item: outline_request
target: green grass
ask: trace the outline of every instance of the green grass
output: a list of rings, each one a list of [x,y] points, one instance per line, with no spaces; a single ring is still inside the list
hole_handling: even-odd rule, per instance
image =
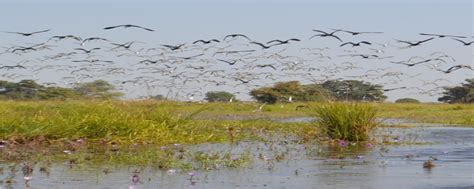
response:
[[[183,159],[180,150],[162,151],[160,146],[172,146],[176,144],[188,145],[207,143],[234,143],[240,141],[272,141],[290,138],[305,142],[318,141],[322,130],[311,123],[282,123],[260,118],[305,117],[314,115],[308,114],[309,109],[296,110],[297,106],[304,105],[315,108],[324,107],[323,103],[300,103],[265,105],[258,111],[260,104],[254,103],[197,103],[147,100],[141,101],[65,101],[0,101],[0,140],[8,142],[7,147],[0,151],[0,159],[7,161],[26,161],[34,159],[54,159],[78,163],[107,162],[115,164],[136,165],[152,165],[161,169],[175,168],[184,169],[212,169],[217,167],[235,167],[248,165],[248,154],[236,154],[232,155],[221,152],[187,153]],[[379,110],[378,118],[397,118],[408,119],[419,122],[458,124],[474,126],[474,105],[450,104],[414,104],[370,103],[371,106]],[[357,140],[366,136],[358,134],[352,139],[341,131],[342,139]],[[112,149],[114,145],[120,146],[119,154]],[[355,121],[360,116],[344,115]],[[77,140],[84,140],[85,144],[79,144]],[[63,153],[65,150],[72,151],[72,154]]]
[[[330,102],[315,108],[315,112],[318,119],[316,122],[318,127],[320,127],[321,131],[332,139],[337,139],[351,141],[368,141],[370,132],[380,124],[376,119],[376,111],[375,107],[369,104],[357,103]]]

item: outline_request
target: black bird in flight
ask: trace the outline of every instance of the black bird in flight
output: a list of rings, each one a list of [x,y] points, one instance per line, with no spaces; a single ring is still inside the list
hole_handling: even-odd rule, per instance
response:
[[[474,43],[474,41],[467,42],[459,39],[453,38],[452,39],[460,42],[464,44],[464,46],[469,46]]]
[[[230,65],[233,65],[237,63],[239,61],[237,60],[231,60],[227,61],[229,60],[217,59],[218,60],[222,62],[224,62]]]
[[[336,30],[330,33],[328,33],[324,31],[319,30],[315,30],[313,29],[314,32],[318,32],[322,34],[317,34],[312,36],[310,39],[311,39],[318,36],[321,37],[332,37],[337,39],[341,42],[343,42],[338,36],[334,35],[335,33],[340,31],[341,30]]]
[[[192,43],[195,44],[196,44],[200,42],[203,44],[208,44],[214,42],[219,43],[220,41],[216,39],[213,39],[209,40],[205,41],[207,40],[198,40]]]
[[[267,49],[273,46],[275,45],[273,45],[267,46],[261,43],[252,41],[252,42],[249,43],[254,44],[261,46],[263,49]]]
[[[276,39],[277,40],[272,40],[267,42],[267,44],[274,43],[276,42],[276,44],[271,45],[273,46],[278,45],[287,44],[291,41],[298,41],[298,42],[302,40],[295,38],[290,38],[292,39],[284,40],[284,41]]]
[[[226,41],[227,38],[232,38],[241,37],[245,38],[250,41],[251,41],[251,39],[245,35],[241,34],[228,34],[230,35],[226,35],[223,40],[224,41]]]
[[[340,47],[347,45],[349,45],[349,44],[353,46],[351,47],[360,46],[362,44],[372,45],[373,44],[367,41],[361,41],[357,43],[349,42],[347,42],[340,45]]]
[[[467,38],[464,36],[457,36],[453,35],[437,34],[423,33],[419,33],[420,35],[427,36],[432,36],[442,38],[446,37],[461,38]]]
[[[397,88],[383,89],[384,93],[385,92],[401,89],[405,89],[408,87],[399,87]]]
[[[402,64],[407,66],[410,67],[420,64],[430,62],[436,60],[440,61],[445,62],[443,59],[437,58],[433,58],[435,59],[428,59],[421,61],[413,63],[407,63],[410,61],[405,61],[395,62],[391,61],[391,63],[398,64]]]
[[[102,28],[105,30],[108,30],[117,28],[121,27],[126,28],[135,27],[133,28],[138,28],[153,32],[154,30],[140,26],[136,25],[127,24],[123,25],[119,25]]]
[[[397,41],[401,43],[405,43],[409,45],[408,47],[412,47],[421,45],[421,44],[434,39],[434,37],[433,37],[420,41],[412,42],[408,41],[398,40]]]
[[[272,68],[272,69],[276,70],[276,69],[273,65],[269,64],[264,64],[266,65],[256,65],[255,67],[263,68],[268,67]]]
[[[49,39],[48,40],[48,41],[53,40],[58,41],[66,39],[72,39],[78,41],[82,41],[82,38],[78,37],[79,36],[69,35],[64,35],[62,36],[54,36]]]
[[[27,68],[21,65],[9,66],[5,65],[7,66],[1,66],[0,69],[4,69],[8,70],[16,68],[22,69],[26,69]]]
[[[456,65],[449,68],[449,69],[445,71],[444,70],[436,69],[439,71],[443,72],[447,74],[457,70],[465,68],[467,69],[474,70],[470,65]]]
[[[358,32],[345,30],[339,29],[332,29],[335,31],[339,31],[348,33],[354,35],[354,36],[362,34],[381,34],[384,32]]]
[[[94,41],[98,40],[103,41],[109,41],[108,39],[97,37],[92,37],[84,39],[81,43],[81,47],[82,46],[87,42],[90,41]]]
[[[4,33],[6,33],[19,34],[23,36],[31,36],[35,34],[42,33],[50,31],[50,29],[48,29],[46,30],[38,31],[29,33],[19,32],[12,32],[4,31]]]
[[[166,47],[173,51],[176,50],[177,50],[184,46],[186,44],[182,43],[184,44],[174,45],[163,45],[161,46]]]
[[[89,50],[82,48],[76,48],[73,50],[77,50],[82,51],[87,54],[91,53],[96,50],[100,50],[102,48],[93,48]]]

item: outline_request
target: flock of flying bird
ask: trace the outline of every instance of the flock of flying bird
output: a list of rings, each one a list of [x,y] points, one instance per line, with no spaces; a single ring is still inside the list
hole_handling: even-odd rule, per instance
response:
[[[408,49],[419,48],[437,40],[448,40],[459,44],[459,48],[471,46],[473,37],[441,34],[419,33],[421,40],[413,41],[394,39],[388,42],[380,43],[367,40],[349,41],[344,42],[342,34],[354,38],[383,34],[383,32],[364,32],[335,29],[327,31],[314,29],[312,36],[307,39],[297,38],[271,40],[267,42],[256,41],[243,34],[229,34],[220,39],[202,39],[187,43],[154,45],[147,47],[148,43],[134,40],[122,43],[118,43],[102,37],[92,37],[84,38],[74,35],[53,35],[43,43],[3,46],[4,50],[0,52],[0,58],[3,56],[23,60],[19,61],[10,61],[0,60],[0,79],[5,80],[35,79],[42,80],[42,75],[49,77],[58,77],[55,82],[39,82],[51,86],[73,85],[78,83],[100,79],[111,81],[120,89],[129,89],[131,93],[139,91],[132,88],[145,89],[138,94],[147,97],[166,91],[168,98],[181,96],[191,99],[215,88],[219,90],[234,90],[235,94],[258,87],[268,86],[277,81],[292,80],[299,80],[303,82],[321,82],[331,79],[356,79],[393,87],[384,91],[407,90],[413,93],[433,96],[438,95],[444,85],[451,84],[443,75],[447,77],[455,71],[462,70],[472,76],[473,67],[471,63],[463,64],[457,63],[455,58],[441,51],[432,52],[426,56],[413,56],[402,59],[389,51],[402,51]],[[137,29],[146,32],[155,32],[155,30],[137,25],[126,24],[102,28],[104,30]],[[325,47],[314,48],[301,46],[302,42],[311,43],[316,40],[339,44],[333,48]],[[19,32],[3,31],[0,33],[30,37],[44,34],[52,31],[48,29],[34,32]],[[441,74],[438,78],[427,80],[421,79],[423,75],[434,76],[430,71]],[[417,81],[423,84],[408,87],[406,81]],[[425,66],[413,72],[411,67]],[[67,45],[59,47],[57,46],[68,42],[61,41],[72,41]]]

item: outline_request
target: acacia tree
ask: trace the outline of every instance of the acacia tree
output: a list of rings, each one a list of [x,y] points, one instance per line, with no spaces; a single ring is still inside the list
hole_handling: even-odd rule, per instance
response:
[[[461,86],[449,87],[443,87],[444,91],[442,97],[438,98],[438,101],[448,103],[474,103],[474,78],[470,79],[468,79],[464,80],[468,83],[462,83]]]

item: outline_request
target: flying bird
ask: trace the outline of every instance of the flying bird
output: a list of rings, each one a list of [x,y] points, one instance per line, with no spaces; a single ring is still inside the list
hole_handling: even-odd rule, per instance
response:
[[[49,39],[48,40],[48,41],[53,40],[58,41],[66,39],[72,39],[78,41],[82,41],[82,38],[72,35],[64,35],[62,36],[54,36]]]
[[[262,47],[263,49],[267,49],[273,46],[275,45],[273,45],[267,46],[263,44],[258,42],[253,41],[249,43],[254,44],[255,44]]]
[[[50,29],[48,29],[46,30],[38,31],[29,33],[19,32],[12,32],[4,31],[4,33],[8,33],[17,34],[24,36],[31,36],[35,34],[42,33],[50,31]]]
[[[349,45],[349,44],[353,46],[351,47],[360,46],[362,45],[360,44],[364,44],[371,45],[373,44],[367,41],[361,41],[357,43],[349,42],[347,42],[340,45],[340,47],[347,45]]]
[[[412,47],[421,45],[421,44],[434,39],[434,37],[433,37],[420,41],[412,42],[408,41],[398,40],[397,41],[401,43],[405,43],[409,45],[408,47]]]
[[[153,32],[154,30],[140,26],[136,25],[127,24],[123,25],[119,25],[102,28],[105,30],[108,30],[118,28],[120,27],[125,28],[129,28],[133,27],[134,28],[138,28]]]
[[[222,62],[226,63],[230,65],[233,65],[237,63],[239,61],[237,60],[230,60],[216,59]]]
[[[198,40],[192,43],[195,44],[200,43],[204,44],[208,44],[214,42],[219,43],[220,41],[216,39],[213,39],[209,40],[205,41],[207,40]]]
[[[265,64],[263,65],[256,65],[255,67],[263,68],[268,67],[272,68],[272,69],[276,70],[276,69],[273,65],[269,64]]]
[[[452,39],[460,42],[464,44],[464,46],[469,46],[474,43],[474,41],[467,42],[459,39],[453,38]]]
[[[339,29],[332,29],[335,31],[339,31],[348,33],[354,35],[354,36],[362,34],[381,34],[384,32],[358,32],[345,30]]]
[[[319,30],[315,30],[313,29],[314,32],[319,32],[320,34],[313,35],[310,39],[311,39],[318,36],[319,37],[332,37],[337,39],[341,42],[343,42],[338,36],[334,35],[335,33],[340,31],[341,30],[336,30],[330,33],[328,33],[324,31]]]
[[[108,39],[97,37],[92,37],[84,39],[81,43],[81,46],[85,45],[86,42],[93,41],[109,41]]]
[[[276,39],[277,40],[272,40],[267,42],[267,44],[274,43],[276,42],[276,44],[273,44],[273,46],[278,45],[287,44],[291,41],[298,41],[298,42],[302,40],[296,38],[292,38],[290,39],[284,40],[284,41]]]
[[[442,38],[446,37],[461,38],[467,38],[464,36],[457,36],[453,35],[437,34],[423,33],[419,33],[420,35],[427,36],[432,36]]]
[[[456,65],[449,68],[449,69],[445,71],[444,70],[436,69],[439,71],[443,72],[447,74],[457,70],[465,68],[467,69],[474,70],[470,65]]]
[[[75,48],[74,50],[82,51],[87,54],[89,54],[96,50],[100,50],[102,48],[93,48],[88,50],[83,48]]]
[[[228,34],[230,35],[226,35],[223,40],[224,41],[226,41],[227,38],[232,38],[241,37],[245,38],[250,41],[251,41],[251,39],[245,35],[241,34]]]
[[[163,45],[161,46],[166,47],[173,51],[176,50],[177,50],[184,46],[186,44],[182,43],[184,44],[174,45]]]

